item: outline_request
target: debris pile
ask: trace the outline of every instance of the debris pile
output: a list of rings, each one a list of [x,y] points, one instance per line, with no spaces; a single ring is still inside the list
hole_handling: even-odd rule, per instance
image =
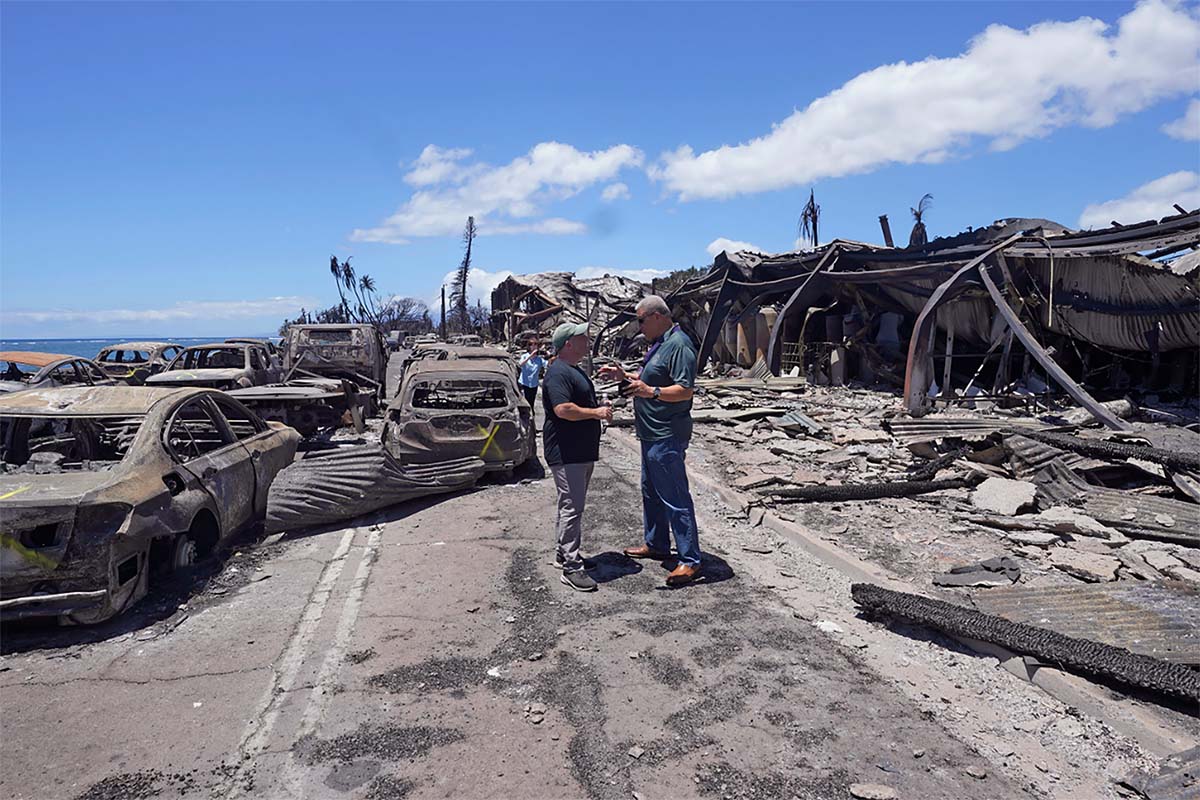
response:
[[[1046,220],[1015,219],[904,249],[838,239],[814,250],[768,256],[752,252],[720,253],[707,273],[683,284],[668,297],[677,320],[698,335],[698,363],[751,367],[761,360],[763,372],[778,376],[801,375],[820,385],[883,380],[904,388],[904,410],[917,416],[943,404],[971,407],[978,400],[1000,399],[1009,404],[1038,404],[1064,393],[1110,429],[1125,429],[1123,421],[1092,394],[1140,387],[1195,397],[1200,386],[1197,351],[1200,346],[1200,210],[1181,213],[1158,221],[1074,233]],[[629,311],[613,316],[606,327],[619,333],[632,317]],[[610,332],[600,330],[597,346]]]
[[[637,281],[614,275],[591,278],[579,278],[570,272],[545,272],[508,277],[491,292],[491,326],[493,339],[498,342],[512,344],[531,331],[546,336],[561,322],[589,323],[593,330],[607,329],[618,316],[625,320],[610,338],[610,343],[632,340],[637,334],[636,324],[631,324],[633,307],[639,299],[650,293],[649,287]]]
[[[813,386],[800,377],[744,376],[699,379],[695,403],[696,437],[733,489],[747,493],[749,518],[757,525],[767,511],[861,556],[880,562],[915,585],[1006,621],[1038,626],[1037,641],[1062,642],[1047,632],[1176,664],[1200,667],[1200,503],[1193,489],[1200,470],[1200,435],[1193,430],[1200,408],[1196,401],[1140,407],[1126,400],[1108,406],[1125,421],[1126,431],[1104,430],[1085,409],[1050,409],[1036,415],[994,404],[972,410],[957,409],[916,418],[906,417],[896,394],[856,387]],[[1174,693],[1195,691],[1177,682],[1169,690],[1138,662],[1120,680]],[[1010,646],[992,635],[1021,629],[987,625],[962,635]],[[1108,653],[1099,662],[1077,661],[1080,670],[1113,677]],[[1045,658],[1060,651],[1018,650]],[[929,625],[933,616],[900,615]]]

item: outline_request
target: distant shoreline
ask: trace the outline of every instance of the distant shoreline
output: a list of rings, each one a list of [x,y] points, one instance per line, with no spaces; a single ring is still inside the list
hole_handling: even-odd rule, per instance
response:
[[[137,335],[123,336],[76,338],[0,338],[0,351],[21,351],[54,353],[89,358],[95,358],[101,349],[110,345],[126,342],[151,341],[172,342],[184,346],[220,342],[228,338],[271,338],[275,335],[247,335],[234,332],[224,335],[200,337],[170,337]]]

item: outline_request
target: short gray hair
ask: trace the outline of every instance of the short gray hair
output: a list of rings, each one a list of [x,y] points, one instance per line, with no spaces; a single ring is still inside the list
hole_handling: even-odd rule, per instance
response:
[[[671,313],[670,308],[662,297],[657,295],[648,295],[639,301],[634,310],[639,313],[658,313],[670,317]]]

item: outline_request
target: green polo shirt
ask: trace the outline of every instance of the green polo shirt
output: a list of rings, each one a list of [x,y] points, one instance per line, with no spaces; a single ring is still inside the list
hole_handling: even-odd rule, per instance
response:
[[[664,338],[647,360],[639,378],[650,387],[665,387],[676,385],[693,389],[696,371],[697,353],[690,337],[676,326],[666,333]],[[689,441],[692,431],[691,400],[672,403],[652,399],[634,398],[635,426],[638,440],[654,442],[672,438]]]

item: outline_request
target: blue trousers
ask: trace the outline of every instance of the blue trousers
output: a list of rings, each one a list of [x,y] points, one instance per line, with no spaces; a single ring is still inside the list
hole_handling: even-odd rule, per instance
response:
[[[679,562],[686,565],[700,567],[701,555],[693,500],[690,494],[685,465],[687,442],[672,438],[653,442],[641,442],[641,458],[645,541],[648,547],[655,551],[669,552],[671,547],[670,533],[673,529]]]

